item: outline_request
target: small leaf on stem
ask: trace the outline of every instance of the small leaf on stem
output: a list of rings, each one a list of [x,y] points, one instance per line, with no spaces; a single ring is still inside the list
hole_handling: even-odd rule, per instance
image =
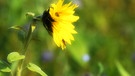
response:
[[[0,71],[5,72],[11,72],[11,69],[8,67],[1,69]]]
[[[7,59],[9,63],[13,63],[12,62],[20,60],[25,58],[25,56],[23,55],[21,55],[17,52],[10,52],[12,53],[8,54]]]
[[[32,12],[28,12],[27,11],[26,16],[30,16],[34,17],[35,15],[36,14]]]
[[[5,62],[0,60],[0,71],[3,72],[11,72],[11,69],[10,69],[8,64]],[[0,74],[0,76],[1,76],[1,75]]]
[[[41,68],[36,65],[32,63],[29,63],[27,67],[28,69],[34,72],[38,73],[42,76],[47,76],[47,74],[42,71]]]

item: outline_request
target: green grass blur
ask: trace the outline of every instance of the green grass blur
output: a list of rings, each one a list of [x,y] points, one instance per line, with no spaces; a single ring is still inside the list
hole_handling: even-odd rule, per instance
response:
[[[37,27],[33,34],[32,39],[28,48],[29,55],[27,60],[36,64],[41,67],[42,70],[48,74],[48,76],[131,76],[135,75],[135,0],[73,0],[73,2],[78,4],[79,6],[76,11],[75,15],[77,15],[81,18],[76,22],[74,24],[78,33],[78,34],[74,35],[76,41],[72,41],[72,45],[67,45],[67,49],[63,51],[54,44],[52,37],[48,33],[41,22],[37,23]],[[34,12],[37,16],[42,14],[44,10],[49,8],[49,5],[56,0],[0,0],[0,59],[6,62],[6,58],[9,53],[14,51],[18,51],[22,49],[24,38],[25,32],[21,30],[10,29],[10,27],[15,26],[25,26],[25,28],[29,28],[27,26],[30,22],[30,20],[26,18],[25,14],[28,12]],[[39,75],[30,71],[26,69],[25,71],[27,75],[32,76],[39,76]],[[72,0],[65,0],[65,3],[69,2]]]

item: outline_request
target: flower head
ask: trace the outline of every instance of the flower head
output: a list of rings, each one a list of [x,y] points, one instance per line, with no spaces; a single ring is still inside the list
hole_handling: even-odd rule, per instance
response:
[[[72,34],[76,34],[77,32],[73,29],[75,28],[73,24],[71,24],[79,19],[79,16],[75,16],[73,15],[75,11],[73,10],[78,7],[76,4],[72,4],[72,2],[63,5],[64,0],[59,0],[57,3],[51,4],[51,6],[48,10],[43,13],[43,17],[42,18],[43,24],[48,31],[53,37],[53,39],[57,46],[62,48],[62,49],[66,48],[66,43],[71,44],[71,40],[74,40],[74,36],[73,38]]]

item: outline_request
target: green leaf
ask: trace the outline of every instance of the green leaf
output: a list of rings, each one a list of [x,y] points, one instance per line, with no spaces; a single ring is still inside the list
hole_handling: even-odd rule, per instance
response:
[[[1,69],[0,71],[5,72],[11,72],[11,69],[8,67]]]
[[[17,26],[13,26],[8,29],[14,29],[19,30],[23,27]]]
[[[35,13],[31,12],[27,12],[26,15],[28,21],[34,20],[32,19],[35,17]]]
[[[27,11],[26,16],[31,16],[33,18],[35,15],[36,14],[32,12],[28,12]]]
[[[99,71],[99,75],[97,76],[101,76],[102,72],[103,74],[104,68],[101,62],[98,63]]]
[[[25,56],[23,55],[21,55],[17,52],[10,52],[12,53],[8,54],[7,59],[9,63],[13,63],[12,62],[20,60],[25,58]]]
[[[8,29],[12,29],[25,32],[26,30],[24,29],[26,28],[18,25],[15,25],[13,26]]]
[[[129,74],[124,68],[117,60],[116,62],[116,66],[118,70],[121,75],[122,76],[131,76]]]
[[[7,66],[9,66],[8,63],[5,62],[0,60],[0,71],[3,72],[11,72],[11,69]]]
[[[47,76],[47,74],[43,72],[40,68],[41,67],[39,67],[36,65],[32,63],[29,63],[27,67],[28,69],[34,72],[38,73],[42,76]]]

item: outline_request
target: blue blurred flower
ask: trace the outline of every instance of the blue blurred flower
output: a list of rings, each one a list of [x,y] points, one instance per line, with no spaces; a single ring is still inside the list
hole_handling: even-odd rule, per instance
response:
[[[52,52],[50,51],[45,51],[44,53],[43,51],[42,57],[44,62],[48,62],[52,61],[54,56]]]

